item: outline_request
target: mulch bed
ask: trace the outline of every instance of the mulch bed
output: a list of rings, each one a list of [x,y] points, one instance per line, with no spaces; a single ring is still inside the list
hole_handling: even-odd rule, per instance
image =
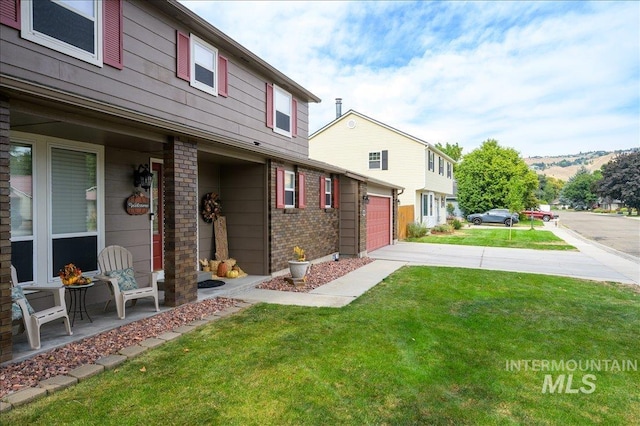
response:
[[[374,261],[370,258],[365,257],[361,258],[344,258],[337,261],[330,261],[316,264],[312,264],[310,270],[307,274],[305,284],[295,286],[289,283],[286,279],[291,277],[290,273],[284,276],[274,278],[259,285],[255,288],[262,289],[296,292],[308,292],[340,277],[369,263]]]
[[[117,328],[37,355],[30,359],[0,367],[0,398],[24,388],[36,386],[38,382],[58,375],[63,375],[79,366],[93,363],[99,358],[117,353],[122,349],[172,330],[178,327],[206,317],[234,305],[236,301],[225,298],[216,298],[183,305],[170,310]]]

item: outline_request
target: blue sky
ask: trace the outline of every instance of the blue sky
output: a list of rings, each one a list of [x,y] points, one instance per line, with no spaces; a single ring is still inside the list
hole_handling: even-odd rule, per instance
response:
[[[585,151],[626,149],[640,146],[640,2],[561,2],[545,1],[491,2],[317,1],[313,2],[219,1],[181,1],[199,15],[322,99],[321,104],[310,104],[310,131],[316,131],[335,118],[335,97],[343,98],[343,112],[352,109],[431,143],[459,143],[467,154],[489,138],[497,139],[501,145],[514,148],[524,156],[572,154]]]

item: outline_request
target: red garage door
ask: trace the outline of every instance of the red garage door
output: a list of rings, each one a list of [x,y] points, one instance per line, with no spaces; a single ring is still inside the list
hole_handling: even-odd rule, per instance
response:
[[[369,196],[369,203],[366,208],[367,210],[367,251],[372,251],[376,249],[390,244],[391,240],[390,223],[391,225],[390,214],[390,198],[377,197],[373,196]]]

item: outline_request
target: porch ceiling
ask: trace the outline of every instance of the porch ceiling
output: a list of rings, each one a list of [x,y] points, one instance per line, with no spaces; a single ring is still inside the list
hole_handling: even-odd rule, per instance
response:
[[[115,123],[111,123],[93,118],[76,116],[75,114],[62,112],[58,109],[55,113],[27,112],[21,109],[16,108],[11,110],[11,130],[19,131],[84,142],[125,149],[134,149],[141,152],[155,153],[162,152],[162,145],[164,141],[160,136],[144,130],[124,127]]]

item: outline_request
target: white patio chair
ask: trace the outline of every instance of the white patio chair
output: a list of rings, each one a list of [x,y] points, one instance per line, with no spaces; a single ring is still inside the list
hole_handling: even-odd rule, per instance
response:
[[[116,304],[117,314],[120,319],[125,319],[125,305],[128,300],[134,300],[150,297],[154,298],[155,302],[156,311],[159,311],[157,280],[157,272],[149,272],[149,282],[147,286],[139,286],[134,276],[133,263],[133,256],[126,248],[116,245],[105,247],[98,256],[98,264],[100,271],[100,275],[95,276],[95,279],[110,283],[110,289]]]
[[[44,324],[59,319],[63,319],[67,330],[67,335],[72,335],[70,323],[66,307],[64,294],[65,290],[62,286],[58,287],[51,287],[29,286],[23,288],[30,291],[45,291],[49,292],[53,295],[55,306],[41,311],[35,312],[24,295],[22,287],[18,286],[17,273],[15,267],[11,265],[11,284],[12,301],[18,308],[12,306],[12,319],[22,319],[29,343],[32,349],[38,349],[41,347],[40,332],[40,327]]]

